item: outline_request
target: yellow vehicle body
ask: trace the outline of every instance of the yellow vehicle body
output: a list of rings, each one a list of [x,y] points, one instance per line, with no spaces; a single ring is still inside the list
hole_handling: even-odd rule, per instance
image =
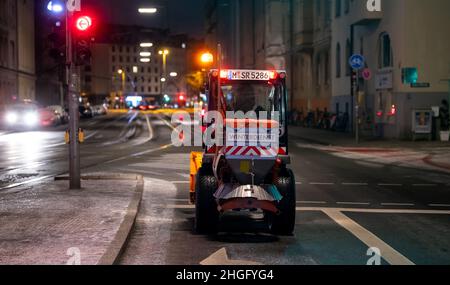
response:
[[[203,152],[191,152],[190,159],[190,201],[193,205],[195,202],[195,192],[196,176],[198,172],[202,165],[203,156]]]

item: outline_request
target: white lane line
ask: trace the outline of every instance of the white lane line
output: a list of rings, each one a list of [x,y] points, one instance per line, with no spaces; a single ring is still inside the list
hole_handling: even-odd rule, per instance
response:
[[[450,204],[429,204],[430,207],[439,207],[441,208],[446,207],[450,208]]]
[[[410,209],[375,209],[353,208],[334,208],[312,207],[297,207],[297,211],[315,211],[332,210],[341,212],[364,213],[387,214],[420,214],[429,215],[427,214],[434,215],[450,215],[450,210],[432,210]]]
[[[335,185],[335,183],[318,182],[317,182],[312,182],[308,184],[312,185],[323,186],[331,185]]]
[[[154,132],[149,119],[148,116],[149,115],[144,115],[144,116],[146,120],[147,125],[149,132],[149,137],[148,141],[149,141],[153,140],[154,136]]]
[[[300,182],[296,182],[296,185],[302,185],[304,183]]]
[[[335,204],[342,205],[350,205],[359,206],[357,205],[362,206],[369,206],[370,204],[371,203],[363,202],[338,202]]]
[[[175,184],[190,184],[190,181],[170,181],[170,183]]]
[[[392,207],[400,206],[411,207],[416,205],[412,203],[381,203],[381,206],[394,206]]]
[[[15,184],[10,184],[6,186],[0,188],[0,190],[5,190],[10,189],[21,186],[36,182],[37,182],[55,177],[57,175],[47,175],[42,177],[34,178],[23,182],[13,183]]]
[[[435,187],[439,185],[435,184],[414,184],[411,186],[416,187]]]
[[[403,185],[404,184],[399,184],[391,183],[393,184],[389,183],[379,183],[378,186],[391,187],[402,187]]]
[[[334,210],[327,210],[322,211],[338,224],[354,235],[356,237],[370,248],[375,247],[379,249],[383,258],[392,265],[415,265],[414,263],[390,246],[374,234],[343,214],[342,212]]]
[[[327,202],[323,201],[297,201],[298,204],[327,204]]]
[[[166,145],[145,151],[125,156],[115,159],[104,162],[104,164],[110,164],[116,162],[122,161],[133,157],[137,157],[142,156],[146,154],[153,153],[155,152],[164,150],[169,148],[173,146],[173,144],[168,144]]]
[[[366,183],[342,183],[342,185],[347,186],[367,186],[370,184]]]

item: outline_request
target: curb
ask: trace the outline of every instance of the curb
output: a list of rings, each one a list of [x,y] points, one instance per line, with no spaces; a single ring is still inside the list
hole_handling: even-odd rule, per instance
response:
[[[118,263],[119,259],[125,248],[132,230],[135,224],[137,216],[143,196],[144,184],[144,179],[142,175],[129,175],[119,174],[112,176],[97,174],[99,175],[94,174],[90,175],[83,175],[81,180],[136,180],[137,182],[134,195],[128,206],[126,214],[115,235],[112,241],[105,252],[97,263],[97,265],[114,265]],[[61,176],[59,177],[55,177],[55,181],[69,180],[67,176]]]
[[[450,164],[441,163],[435,162],[431,159],[433,159],[433,156],[431,155],[428,156],[423,159],[423,161],[424,163],[429,165],[435,167],[442,169],[444,169],[448,171],[450,171]]]
[[[137,180],[136,190],[134,195],[128,207],[127,212],[113,240],[106,251],[96,265],[115,265],[118,261],[121,254],[123,253],[132,230],[135,224],[137,216],[140,206],[143,195],[144,183],[143,176],[138,176],[136,180]]]

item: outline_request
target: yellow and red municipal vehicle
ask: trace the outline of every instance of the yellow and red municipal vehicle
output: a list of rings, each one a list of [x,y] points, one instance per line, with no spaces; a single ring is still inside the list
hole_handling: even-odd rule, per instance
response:
[[[206,118],[213,110],[223,115],[223,126],[212,120],[205,120],[210,123],[204,123],[203,129],[211,129],[215,132],[223,131],[223,143],[211,145],[205,144],[203,153],[191,153],[191,202],[195,204],[195,230],[200,233],[213,233],[219,231],[220,217],[230,211],[258,211],[262,213],[271,233],[278,235],[290,235],[294,233],[296,209],[296,186],[294,174],[288,167],[290,160],[288,145],[286,71],[228,69],[210,70],[207,85],[207,107]],[[230,112],[238,112],[242,114],[254,114],[257,116],[229,117]]]

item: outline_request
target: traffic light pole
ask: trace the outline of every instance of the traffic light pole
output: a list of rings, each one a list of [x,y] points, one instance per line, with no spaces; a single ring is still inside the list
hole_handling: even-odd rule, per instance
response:
[[[77,82],[74,80],[73,71],[72,24],[73,13],[68,11],[66,13],[66,84],[67,88],[66,89],[69,106],[69,114],[70,118],[69,125],[69,134],[70,138],[69,147],[69,180],[70,182],[69,189],[74,190],[81,189],[80,164],[80,154],[78,137],[79,123],[79,101]]]

